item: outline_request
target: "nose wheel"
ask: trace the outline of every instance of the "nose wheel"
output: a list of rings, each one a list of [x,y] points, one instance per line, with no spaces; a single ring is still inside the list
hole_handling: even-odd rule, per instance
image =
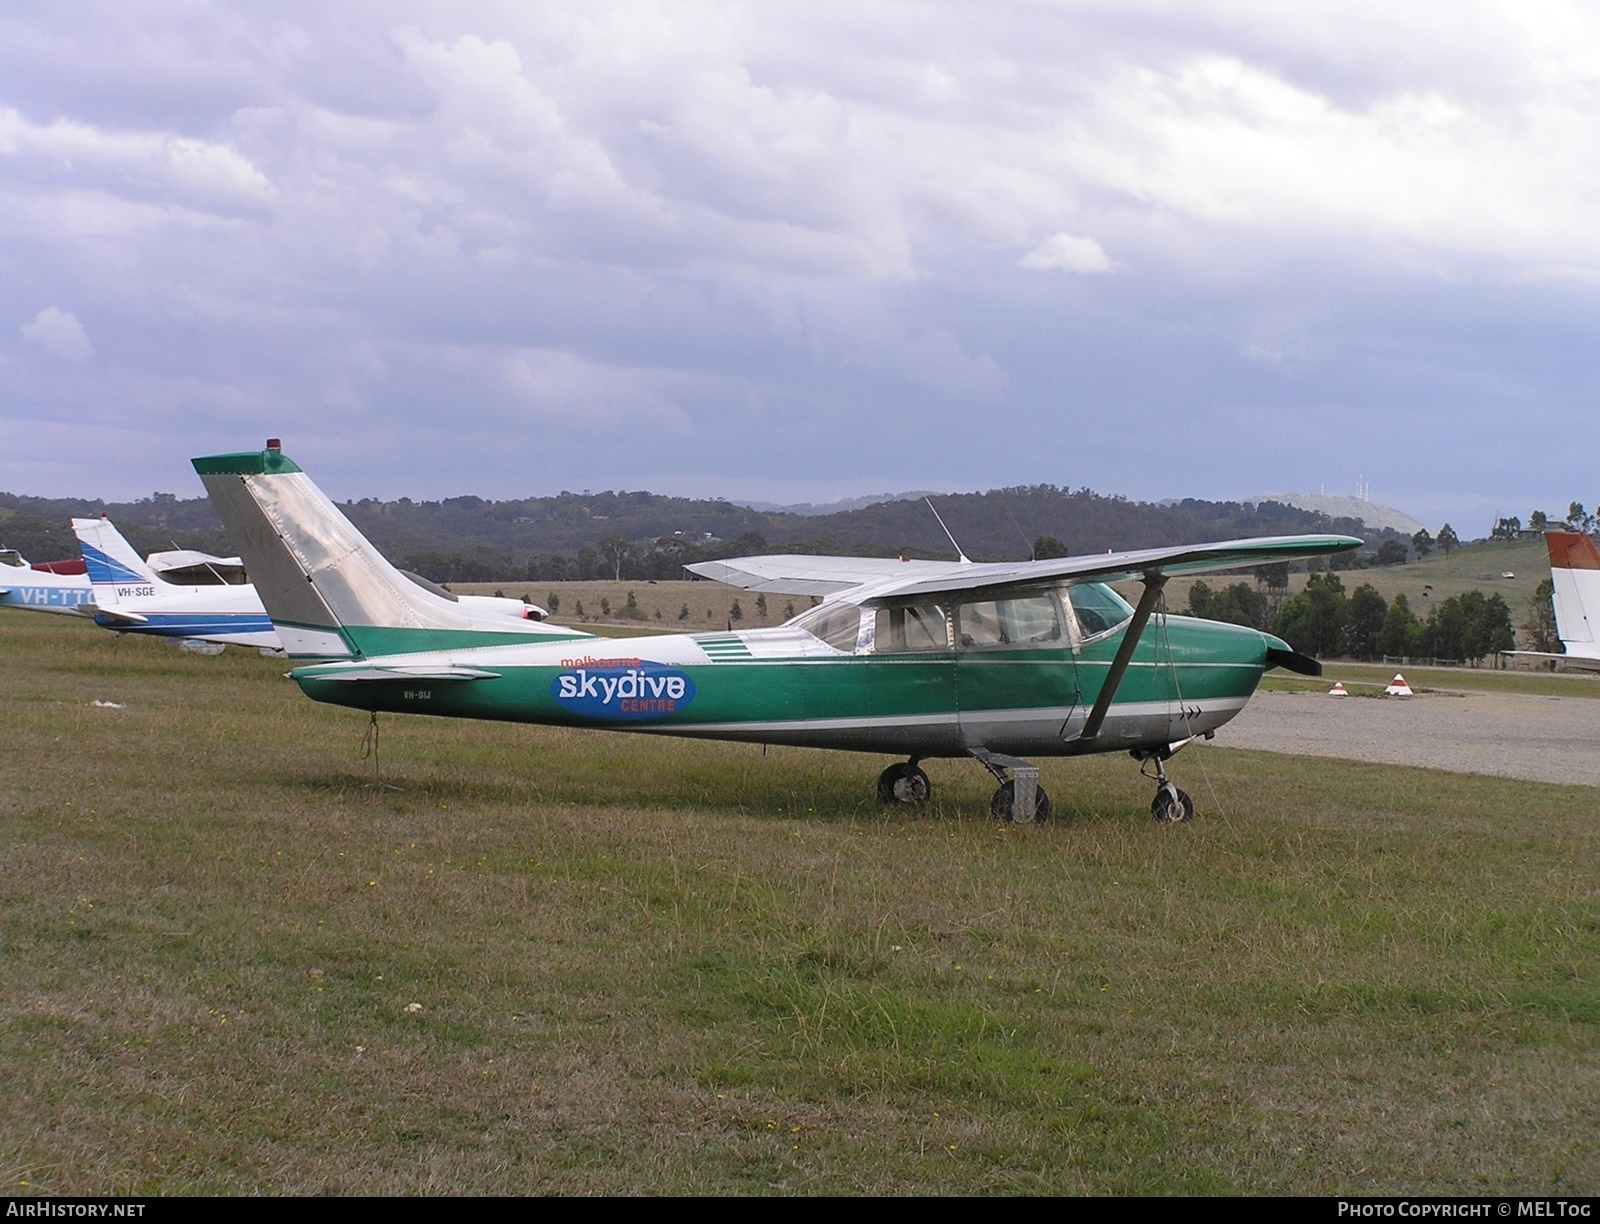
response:
[[[918,765],[918,758],[914,757],[907,762],[891,765],[882,772],[877,781],[877,793],[880,804],[918,804],[926,802],[931,794],[931,784],[927,775]]]
[[[1185,792],[1168,783],[1158,790],[1151,804],[1152,816],[1156,821],[1166,823],[1177,823],[1188,822],[1193,818],[1194,808],[1192,798]]]
[[[1192,820],[1194,813],[1194,803],[1188,793],[1178,788],[1167,776],[1164,766],[1164,758],[1159,752],[1143,752],[1136,750],[1131,754],[1141,762],[1141,774],[1157,782],[1158,788],[1150,806],[1153,819],[1162,823],[1184,823]]]

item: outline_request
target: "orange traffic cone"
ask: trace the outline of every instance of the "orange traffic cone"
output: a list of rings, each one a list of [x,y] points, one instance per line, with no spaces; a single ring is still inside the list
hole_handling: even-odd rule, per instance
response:
[[[1329,691],[1328,696],[1333,697],[1347,697],[1349,694],[1342,682],[1336,682],[1332,689]]]
[[[1406,681],[1402,674],[1397,673],[1385,690],[1385,694],[1391,696],[1401,696],[1408,697],[1414,695],[1413,691]]]

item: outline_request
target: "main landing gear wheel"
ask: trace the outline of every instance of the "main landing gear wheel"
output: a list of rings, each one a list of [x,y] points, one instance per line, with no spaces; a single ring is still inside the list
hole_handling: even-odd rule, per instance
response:
[[[1159,788],[1151,805],[1152,816],[1156,821],[1164,823],[1182,823],[1192,820],[1194,813],[1194,805],[1192,799],[1187,793],[1168,784]]]
[[[1038,786],[1039,768],[1026,761],[981,747],[973,747],[967,751],[1001,784],[991,800],[990,811],[994,819],[1009,823],[1039,823],[1049,820],[1050,804],[1045,791]],[[1019,784],[1021,788],[1021,801],[1017,800]],[[1028,797],[1030,790],[1033,795],[1031,806]],[[1008,769],[1012,778],[1005,777]]]
[[[877,781],[877,791],[879,802],[885,804],[918,804],[926,802],[931,794],[931,784],[927,775],[914,761],[891,765],[882,772]]]
[[[992,797],[990,805],[991,817],[1002,822],[1011,822],[1015,820],[1015,781],[1007,781],[999,787]],[[1035,800],[1034,823],[1042,823],[1050,820],[1051,808],[1049,797],[1043,788],[1035,786]]]

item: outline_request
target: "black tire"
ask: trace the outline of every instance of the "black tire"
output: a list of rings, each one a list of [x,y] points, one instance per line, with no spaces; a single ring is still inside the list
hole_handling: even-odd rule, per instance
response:
[[[1194,813],[1194,805],[1191,797],[1185,791],[1177,790],[1177,805],[1173,803],[1172,796],[1165,786],[1157,791],[1151,805],[1151,814],[1156,821],[1164,823],[1185,823],[1192,820]]]
[[[896,763],[883,770],[877,781],[877,794],[880,803],[887,805],[918,804],[926,802],[931,794],[931,783],[926,774],[920,767],[904,763]]]
[[[991,800],[990,810],[992,818],[1004,822],[1012,822],[1014,818],[1014,797],[1015,785],[1013,781],[1009,781],[998,787]],[[1049,821],[1051,814],[1051,806],[1049,796],[1042,786],[1036,786],[1034,823],[1043,823]]]

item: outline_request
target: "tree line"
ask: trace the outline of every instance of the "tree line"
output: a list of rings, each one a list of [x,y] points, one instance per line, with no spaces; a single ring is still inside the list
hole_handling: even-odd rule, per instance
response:
[[[1557,518],[1541,510],[1535,510],[1529,516],[1526,531],[1539,533],[1553,529],[1561,529],[1593,535],[1600,526],[1600,515],[1586,510],[1583,504],[1575,501],[1570,503],[1565,518]],[[1489,538],[1503,540],[1515,540],[1524,530],[1521,519],[1516,516],[1498,517]]]
[[[1430,607],[1425,621],[1416,615],[1403,592],[1389,602],[1368,582],[1348,593],[1335,571],[1312,572],[1303,591],[1292,595],[1263,581],[1254,584],[1242,581],[1214,591],[1205,581],[1195,581],[1189,593],[1188,614],[1265,630],[1286,641],[1295,651],[1312,656],[1370,659],[1385,657],[1426,657],[1469,663],[1515,646],[1511,610],[1501,595],[1471,591],[1447,598]]]

